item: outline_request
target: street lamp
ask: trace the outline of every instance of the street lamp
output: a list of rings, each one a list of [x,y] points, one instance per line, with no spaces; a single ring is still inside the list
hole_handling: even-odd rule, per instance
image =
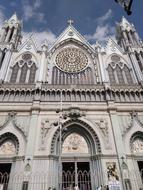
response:
[[[59,172],[58,174],[59,190],[63,189],[62,188],[62,158],[61,160],[62,152],[62,134],[63,130],[62,126],[63,120],[66,120],[67,118],[67,117],[64,113],[63,115],[62,100],[62,91],[61,89],[60,96],[60,109],[58,109],[57,108],[56,113],[59,114],[58,122],[56,122],[55,121],[54,126],[58,126],[59,130],[59,158],[58,163],[59,169],[58,167]]]
[[[114,0],[115,2],[120,4],[124,9],[127,14],[130,15],[132,14],[131,8],[132,6],[133,0]]]

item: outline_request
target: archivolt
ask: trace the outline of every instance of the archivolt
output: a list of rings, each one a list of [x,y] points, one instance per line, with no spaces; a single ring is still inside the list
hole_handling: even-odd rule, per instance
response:
[[[0,136],[0,146],[4,143],[9,140],[11,140],[15,146],[16,150],[16,153],[18,153],[19,149],[19,143],[18,138],[13,134],[8,132],[6,133],[5,133],[1,135]]]
[[[135,140],[139,138],[143,140],[143,132],[139,131],[135,132],[131,137],[130,142],[130,148],[132,152],[132,145]]]
[[[76,119],[71,119],[62,124],[63,128],[67,128],[67,132],[66,130],[63,130],[62,137],[63,138],[65,139],[70,133],[78,131],[82,135],[88,139],[90,139],[91,144],[92,148],[92,152],[93,154],[97,153],[95,154],[101,153],[101,147],[99,139],[97,135],[93,129],[93,128],[83,121],[82,121],[78,119],[74,120]],[[59,128],[58,128],[53,136],[51,144],[51,154],[56,154],[56,146],[59,136]]]

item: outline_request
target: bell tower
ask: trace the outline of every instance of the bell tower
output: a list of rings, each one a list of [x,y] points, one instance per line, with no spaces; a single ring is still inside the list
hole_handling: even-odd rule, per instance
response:
[[[5,74],[7,70],[10,60],[12,53],[12,52],[16,50],[18,46],[21,42],[22,37],[21,36],[21,29],[22,23],[18,18],[16,14],[16,12],[9,20],[5,21],[0,31],[0,81],[3,81],[5,77]]]
[[[117,24],[117,39],[118,43],[122,48],[126,50],[127,50],[129,46],[130,47],[134,48],[141,47],[142,43],[141,39],[139,37],[138,33],[137,33],[135,28],[134,25],[128,22],[124,16],[119,24]]]
[[[3,46],[8,44],[12,44],[14,46],[12,47],[16,49],[18,45],[21,41],[21,27],[22,23],[21,22],[18,18],[16,14],[16,12],[7,22],[6,20],[0,32],[0,44],[4,45]]]

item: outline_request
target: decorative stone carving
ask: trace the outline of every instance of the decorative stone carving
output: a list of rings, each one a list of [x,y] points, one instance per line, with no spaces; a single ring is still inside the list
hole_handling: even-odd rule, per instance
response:
[[[98,127],[102,133],[103,137],[104,135],[105,145],[108,150],[109,149],[111,148],[109,138],[108,123],[106,120],[100,119],[101,120],[97,122],[96,120],[95,123]]]
[[[83,137],[76,133],[73,133],[69,135],[65,140],[63,144],[62,151],[62,153],[88,153],[88,147],[86,142],[84,138]]]
[[[26,53],[22,55],[22,59],[26,61],[27,61],[32,59],[32,55],[28,53]]]
[[[48,119],[47,119],[41,122],[41,144],[44,145],[45,143],[46,138],[48,133],[51,128],[51,124],[50,124]]]
[[[108,136],[108,123],[104,120],[101,119],[100,122],[95,123],[99,126],[99,127],[102,132],[102,133],[104,136]]]
[[[129,116],[130,117],[129,122],[125,127],[124,125],[123,133],[122,134],[124,137],[133,126],[135,120],[141,125],[139,126],[143,126],[143,124],[140,120],[138,116],[138,113],[134,111],[132,111]]]
[[[8,113],[8,115],[5,120],[0,126],[0,129],[4,128],[9,122],[12,122],[13,126],[17,128],[23,135],[25,138],[26,139],[27,138],[27,134],[25,130],[24,131],[24,126],[20,125],[18,122],[16,117],[17,113],[13,111],[12,111]]]
[[[120,60],[120,57],[117,55],[112,55],[111,60],[116,63],[117,62],[121,61]]]
[[[114,162],[108,162],[106,163],[107,169],[108,183],[111,185],[119,182],[119,178],[117,170],[116,163]]]
[[[66,72],[75,73],[75,72],[79,72],[86,68],[88,64],[88,59],[84,52],[81,50],[77,48],[73,48],[73,47],[71,48],[67,47],[69,48],[65,48],[61,51],[60,51],[56,57],[56,60],[55,60],[58,67],[62,70]]]
[[[0,155],[15,155],[16,153],[16,149],[13,143],[9,141],[7,141],[3,143],[0,147]]]
[[[70,108],[69,111],[65,112],[63,115],[66,117],[70,117],[70,118],[75,120],[80,117],[85,116],[85,112],[82,111],[78,108]]]
[[[139,153],[143,153],[143,139],[137,138],[132,144],[132,150],[134,154]]]

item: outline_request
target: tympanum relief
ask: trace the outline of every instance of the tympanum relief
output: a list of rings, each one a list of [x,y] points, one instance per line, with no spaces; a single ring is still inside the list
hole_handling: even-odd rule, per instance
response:
[[[73,133],[69,135],[65,140],[62,147],[62,152],[63,154],[76,153],[88,153],[88,147],[86,142],[84,138],[80,135],[76,133]]]
[[[14,145],[11,141],[7,141],[3,143],[0,147],[0,155],[15,155],[16,153],[16,149]]]
[[[143,153],[143,139],[138,138],[138,139],[135,140],[132,144],[132,150],[134,154],[139,153]]]

